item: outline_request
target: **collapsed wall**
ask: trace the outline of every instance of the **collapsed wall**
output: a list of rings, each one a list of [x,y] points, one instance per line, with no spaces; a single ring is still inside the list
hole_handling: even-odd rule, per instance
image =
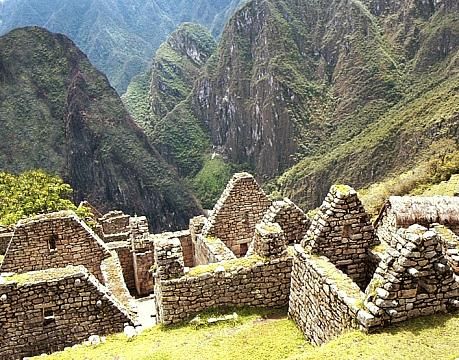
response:
[[[20,358],[58,351],[84,341],[92,334],[105,335],[123,331],[124,323],[133,324],[132,319],[125,307],[112,296],[103,285],[82,266],[75,267],[70,266],[65,268],[46,270],[15,275],[1,279],[0,284],[0,358],[5,359]]]
[[[35,271],[63,267],[70,265],[84,265],[100,282],[104,281],[100,267],[103,260],[110,256],[109,250],[100,238],[83,222],[72,211],[62,211],[56,213],[41,215],[19,222],[15,229],[4,259],[0,267],[0,272],[22,272]]]

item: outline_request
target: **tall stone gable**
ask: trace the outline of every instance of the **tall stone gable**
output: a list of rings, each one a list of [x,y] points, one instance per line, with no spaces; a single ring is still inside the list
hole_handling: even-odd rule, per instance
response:
[[[4,260],[0,268],[0,272],[24,272],[45,270],[51,268],[59,268],[71,265],[84,265],[100,282],[104,282],[100,266],[103,260],[111,255],[109,250],[100,238],[72,212],[63,211],[56,213],[38,216],[19,223],[15,230],[6,253]]]
[[[261,221],[265,213],[271,205],[271,202],[256,181],[253,176],[247,173],[237,173],[232,178],[214,208],[203,231],[203,236],[216,237],[223,241],[227,247],[231,249],[236,256],[242,256],[246,254],[249,244],[253,238],[256,224]]]
[[[369,217],[358,198],[356,191],[348,186],[340,185],[334,185],[331,189],[320,208],[311,225],[302,243],[305,248],[309,248],[312,253],[325,256],[339,269],[345,273],[358,284],[361,288],[365,288],[368,281],[368,249],[376,243],[374,229]]]
[[[411,318],[445,311],[459,307],[459,284],[450,265],[444,255],[438,234],[419,225],[414,225],[406,229],[401,229],[394,235],[391,246],[377,268],[374,276],[366,291],[367,295],[367,301],[366,305],[376,316],[380,317],[384,324],[398,322]]]

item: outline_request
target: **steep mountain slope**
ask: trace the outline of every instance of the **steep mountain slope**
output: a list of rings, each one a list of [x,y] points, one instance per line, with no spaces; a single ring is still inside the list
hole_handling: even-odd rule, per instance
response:
[[[132,82],[123,98],[126,105],[146,134],[169,162],[177,166],[181,175],[185,176],[199,169],[205,154],[210,146],[209,136],[205,128],[199,124],[198,120],[190,116],[190,111],[186,105],[194,82],[200,74],[202,68],[216,48],[216,44],[211,35],[206,29],[196,24],[186,23],[178,27],[160,47],[156,53],[151,71],[148,75],[140,76]],[[173,121],[164,119],[169,112],[177,114]],[[148,76],[150,84],[147,89],[147,80]]]
[[[423,160],[432,144],[444,139],[457,139],[459,102],[457,96],[459,24],[458,1],[376,0],[299,0],[295,1],[271,0],[253,0],[236,13],[226,27],[215,55],[211,57],[188,98],[162,119],[162,131],[158,138],[172,139],[178,146],[157,146],[168,161],[179,169],[181,175],[195,174],[199,168],[184,160],[186,152],[191,154],[192,164],[199,164],[199,159],[193,156],[194,149],[209,153],[216,150],[234,164],[244,164],[261,178],[269,180],[280,176],[276,182],[271,182],[269,188],[289,196],[307,208],[318,206],[332,182],[345,181],[356,187],[364,187],[393,173],[403,172]],[[204,149],[202,137],[189,136],[187,131],[193,128],[204,128],[203,134],[209,134],[212,146]]]
[[[0,2],[0,35],[14,28],[31,25],[43,26],[51,31],[66,34],[88,55],[94,65],[107,74],[112,84],[122,94],[133,76],[146,70],[154,52],[165,38],[180,23],[187,21],[195,21],[209,27],[215,35],[219,34],[226,20],[242,1],[238,0],[221,0],[217,1],[203,0],[183,0],[179,1],[159,0],[76,0],[8,0]]]
[[[39,167],[60,174],[75,190],[75,201],[87,199],[103,210],[120,208],[130,213],[144,214],[149,217],[153,230],[182,227],[187,224],[189,217],[200,212],[200,207],[173,170],[168,166],[128,115],[115,91],[110,86],[106,77],[95,69],[84,54],[66,36],[53,34],[41,28],[26,28],[15,30],[0,38],[0,169],[17,172]]]

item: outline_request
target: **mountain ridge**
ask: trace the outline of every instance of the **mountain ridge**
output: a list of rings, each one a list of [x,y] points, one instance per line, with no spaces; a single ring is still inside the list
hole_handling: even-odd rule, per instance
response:
[[[3,125],[0,131],[0,165],[2,169],[17,173],[30,169],[39,168],[61,175],[74,189],[74,201],[88,200],[103,211],[119,208],[127,212],[146,215],[149,219],[153,230],[173,229],[185,226],[191,216],[201,213],[201,207],[173,169],[165,162],[143,132],[129,116],[115,90],[111,88],[106,77],[92,66],[85,55],[64,35],[51,33],[41,28],[31,27],[14,30],[0,38],[1,58],[0,117]]]

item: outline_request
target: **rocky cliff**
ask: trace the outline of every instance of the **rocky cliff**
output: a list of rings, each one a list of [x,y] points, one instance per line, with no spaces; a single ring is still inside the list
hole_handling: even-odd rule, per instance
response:
[[[102,210],[118,208],[128,212],[148,215],[153,230],[185,227],[190,216],[200,213],[200,206],[177,175],[161,157],[138,126],[131,120],[114,89],[110,87],[107,78],[92,66],[85,55],[65,36],[53,34],[39,28],[25,28],[15,30],[0,38],[0,118],[2,125],[0,132],[0,168],[16,172],[39,167],[60,174],[75,190],[75,201],[87,199]]]
[[[392,173],[406,170],[420,161],[432,144],[446,138],[456,139],[458,104],[457,97],[458,51],[458,1],[326,0],[252,0],[232,17],[224,31],[216,53],[208,61],[189,97],[163,118],[161,136],[165,139],[159,149],[170,163],[177,167],[182,175],[192,174],[199,170],[199,158],[192,155],[192,167],[185,156],[195,150],[220,153],[234,164],[244,164],[261,178],[272,180],[270,189],[276,189],[308,208],[318,205],[333,182],[345,181],[358,188],[380,180]],[[202,129],[199,136],[188,135],[187,129]],[[211,146],[205,147],[206,135],[210,138]]]

